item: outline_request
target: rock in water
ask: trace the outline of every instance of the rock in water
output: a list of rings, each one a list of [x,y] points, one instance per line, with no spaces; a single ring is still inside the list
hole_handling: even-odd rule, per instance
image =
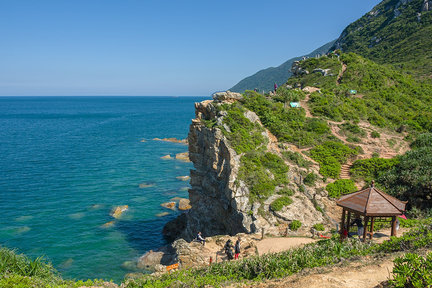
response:
[[[187,152],[182,152],[184,153],[180,153],[176,154],[175,158],[178,160],[184,161],[187,162],[191,162],[189,158],[189,153]]]
[[[189,199],[181,198],[179,201],[179,210],[188,210],[192,208],[190,204],[190,200]]]
[[[161,206],[165,208],[172,209],[170,210],[175,210],[176,208],[176,203],[174,202],[165,202],[167,203],[162,203]]]
[[[120,205],[122,206],[118,206],[113,209],[110,214],[113,217],[117,219],[122,215],[122,213],[128,210],[128,205]]]
[[[154,216],[161,217],[166,216],[170,214],[169,212],[162,212],[157,214]]]
[[[183,181],[188,181],[190,178],[190,176],[177,176],[176,179]]]
[[[153,187],[157,184],[153,183],[149,183],[145,182],[146,183],[141,183],[139,184],[139,188],[148,188]]]
[[[162,156],[161,159],[172,159],[170,155],[164,155],[166,156]]]
[[[115,224],[115,222],[114,221],[110,221],[106,223],[101,226],[103,228],[109,228],[114,226]]]

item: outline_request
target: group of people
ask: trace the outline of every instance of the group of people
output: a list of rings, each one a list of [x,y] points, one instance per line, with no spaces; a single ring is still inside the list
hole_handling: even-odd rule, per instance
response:
[[[233,245],[231,240],[229,238],[227,241],[224,246],[224,251],[228,258],[228,260],[237,259],[239,259],[239,257],[241,249],[241,239],[239,236],[237,240],[235,243],[235,245]],[[198,232],[197,236],[196,237],[196,241],[200,243],[204,246],[206,241],[201,232]]]
[[[234,246],[233,245],[231,239],[228,239],[224,246],[224,250],[226,255],[227,255],[229,261],[230,260],[235,259],[235,260],[239,259],[240,249],[241,248],[240,246],[241,238],[239,237],[236,242]],[[233,250],[234,248],[234,252]]]

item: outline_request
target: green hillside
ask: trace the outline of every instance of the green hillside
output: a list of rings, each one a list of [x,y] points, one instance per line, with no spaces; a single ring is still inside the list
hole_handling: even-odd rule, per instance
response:
[[[296,61],[302,59],[303,55],[299,57],[296,57],[289,60],[277,67],[272,67],[258,71],[257,73],[242,80],[233,87],[229,89],[230,91],[242,93],[247,90],[253,90],[256,88],[260,91],[269,91],[274,89],[274,83],[280,85],[286,82],[288,78],[292,75],[291,71],[291,67],[295,60]],[[314,57],[317,55],[325,54],[333,45],[335,41],[332,41],[328,43],[317,49],[305,56],[306,57]]]
[[[332,49],[341,49],[345,52],[354,52],[382,64],[390,64],[423,79],[431,79],[432,75],[432,36],[432,11],[425,11],[424,6],[424,0],[385,0],[379,4],[371,11],[353,23],[346,27]]]
[[[322,88],[321,93],[315,92],[310,96],[309,107],[313,115],[337,121],[354,121],[365,120],[378,127],[384,127],[395,130],[407,130],[414,134],[432,130],[432,85],[416,81],[413,77],[388,66],[378,64],[353,53],[343,54],[339,58],[335,55],[322,57],[318,59],[309,59],[300,63],[300,67],[310,72],[317,68],[330,69],[332,76],[324,76],[320,73],[312,73],[290,78],[287,83],[294,86],[311,86]],[[356,95],[351,95],[349,90],[356,90]],[[342,73],[343,64],[346,70]]]

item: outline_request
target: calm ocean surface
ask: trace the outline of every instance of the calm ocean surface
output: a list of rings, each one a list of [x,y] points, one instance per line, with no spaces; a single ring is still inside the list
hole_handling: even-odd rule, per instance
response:
[[[186,138],[191,120],[194,116],[194,102],[206,100],[198,97],[0,97],[0,227],[0,245],[13,248],[32,257],[45,256],[67,278],[85,279],[90,278],[112,279],[118,282],[129,272],[124,262],[133,260],[147,251],[165,244],[161,231],[164,224],[179,213],[162,208],[160,204],[178,196],[187,198],[188,182],[179,181],[176,176],[188,175],[193,164],[172,160],[163,160],[159,157],[187,151],[186,145],[150,140],[156,137],[162,138],[167,137]],[[129,209],[111,228],[102,228],[103,224],[115,220],[109,215],[112,208],[118,205],[129,205]],[[139,189],[139,183],[152,183],[153,187]],[[170,212],[169,216],[157,217],[160,212]]]

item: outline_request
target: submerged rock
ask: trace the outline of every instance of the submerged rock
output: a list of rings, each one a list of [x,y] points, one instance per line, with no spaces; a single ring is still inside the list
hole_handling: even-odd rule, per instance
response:
[[[139,188],[148,188],[153,187],[157,184],[153,183],[150,183],[146,182],[145,183],[141,183],[139,184]]]
[[[175,143],[188,144],[187,139],[168,138],[162,138],[164,139],[158,138],[153,138],[153,140],[158,141],[163,141],[168,142]]]
[[[155,216],[159,217],[163,217],[168,215],[171,213],[167,212],[162,212],[155,215]]]
[[[115,222],[114,221],[110,221],[106,223],[101,226],[103,228],[109,228],[114,226],[115,224]]]
[[[171,159],[173,158],[169,155],[164,155],[166,156],[162,156],[161,159]]]
[[[183,181],[187,181],[190,180],[190,176],[177,176],[176,179]]]
[[[127,211],[129,207],[127,206],[129,205],[120,205],[122,206],[118,206],[113,209],[110,214],[113,217],[117,219],[117,218],[121,218],[119,217],[121,216],[123,212]]]

